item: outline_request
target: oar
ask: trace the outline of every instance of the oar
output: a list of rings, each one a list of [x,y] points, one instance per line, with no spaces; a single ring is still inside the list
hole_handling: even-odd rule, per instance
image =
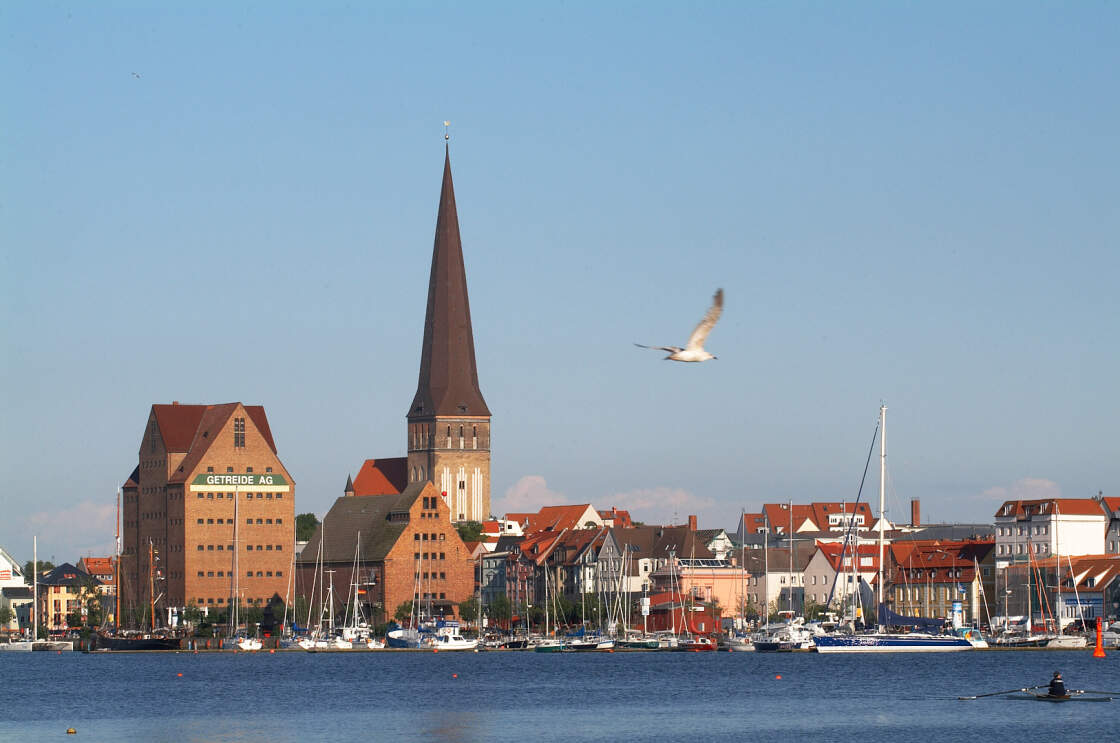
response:
[[[958,700],[972,700],[984,697],[1000,695],[1018,692],[1025,692],[1032,689],[1040,688],[1040,686],[1035,686],[1033,687],[1019,688],[971,696],[966,696],[958,697]]]

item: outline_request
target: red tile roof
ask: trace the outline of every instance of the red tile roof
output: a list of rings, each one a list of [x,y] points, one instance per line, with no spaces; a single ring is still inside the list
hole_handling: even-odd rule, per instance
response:
[[[152,405],[167,451],[188,453],[168,482],[182,482],[195,470],[222,429],[239,408],[243,409],[261,435],[275,454],[276,450],[263,406],[245,406],[237,402],[214,405]],[[189,440],[184,446],[185,430],[192,422],[195,427]],[[165,431],[170,432],[174,440],[173,444]],[[189,409],[185,414],[179,411],[184,408]]]
[[[763,514],[771,527],[774,533],[784,533],[789,530],[791,512],[789,504],[764,504],[763,509]],[[818,530],[821,526],[813,521],[813,510],[811,506],[793,504],[792,509],[793,532],[801,531],[807,521]]]
[[[1110,512],[1114,515],[1120,514],[1120,497],[1105,497],[1101,499]]]
[[[628,510],[621,510],[613,507],[609,510],[602,510],[598,511],[599,516],[604,520],[608,520],[613,521],[613,526],[624,528],[628,528],[633,526],[632,518]]]
[[[544,531],[557,532],[563,529],[579,529],[583,527],[581,520],[586,513],[591,508],[590,504],[582,504],[578,505],[543,506],[538,513],[529,515],[525,533],[530,534]]]
[[[1018,520],[1027,520],[1034,516],[1049,516],[1055,513],[1062,515],[1101,515],[1105,514],[1102,504],[1091,498],[1051,498],[1031,500],[1012,500],[1006,501],[995,514],[996,517],[1014,517]]]
[[[404,491],[408,484],[407,458],[402,456],[397,458],[367,459],[361,466],[357,475],[353,480],[354,496],[387,495],[395,495]]]
[[[815,502],[810,504],[813,521],[821,531],[830,529],[829,516],[833,514],[844,513],[859,515],[864,517],[863,525],[869,528],[873,521],[873,515],[868,503]]]
[[[744,513],[741,518],[740,529],[743,529],[745,524],[745,534],[756,534],[761,532],[766,526],[765,516],[761,513],[754,514],[750,513]]]

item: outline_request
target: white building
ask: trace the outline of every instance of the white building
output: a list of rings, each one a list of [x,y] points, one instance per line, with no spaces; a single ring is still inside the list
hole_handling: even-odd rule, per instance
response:
[[[1094,499],[1053,498],[1027,501],[1006,501],[995,514],[996,552],[995,556],[997,569],[1013,563],[1056,555],[1081,555],[1100,554],[1105,551],[1105,535],[1109,520],[1104,508]]]

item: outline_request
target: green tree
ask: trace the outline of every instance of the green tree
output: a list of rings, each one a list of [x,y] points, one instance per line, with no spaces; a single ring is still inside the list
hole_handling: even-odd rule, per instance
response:
[[[475,542],[482,541],[482,526],[480,522],[474,521],[464,521],[456,524],[456,528],[461,538],[465,542]]]
[[[463,620],[468,622],[472,622],[476,621],[479,613],[479,602],[477,598],[472,596],[458,604],[459,617]]]
[[[394,619],[400,624],[404,624],[410,620],[413,612],[413,602],[410,600],[402,603],[398,606],[394,614]]]
[[[7,606],[0,607],[0,627],[6,628],[9,623],[13,621],[15,614],[11,608]]]
[[[23,567],[25,579],[30,582],[36,572],[40,573],[54,569],[56,567],[53,562],[40,560],[37,562],[38,570],[34,569],[32,560],[28,560]]]
[[[314,513],[304,513],[296,515],[296,540],[303,542],[310,540],[319,524],[318,520]]]
[[[822,618],[827,608],[827,607],[811,599],[807,599],[804,606],[803,615],[807,621],[813,621]]]
[[[509,621],[512,615],[512,605],[507,595],[503,593],[495,597],[486,608],[487,616],[496,622],[505,623]]]

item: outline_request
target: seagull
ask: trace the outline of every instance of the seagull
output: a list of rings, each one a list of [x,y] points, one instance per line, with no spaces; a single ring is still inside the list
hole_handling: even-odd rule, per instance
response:
[[[723,289],[718,289],[714,296],[712,305],[692,333],[685,348],[673,346],[662,347],[658,346],[648,346],[635,343],[637,347],[663,350],[670,353],[664,359],[684,362],[699,362],[718,358],[702,348],[704,342],[721,315],[723,303]]]

